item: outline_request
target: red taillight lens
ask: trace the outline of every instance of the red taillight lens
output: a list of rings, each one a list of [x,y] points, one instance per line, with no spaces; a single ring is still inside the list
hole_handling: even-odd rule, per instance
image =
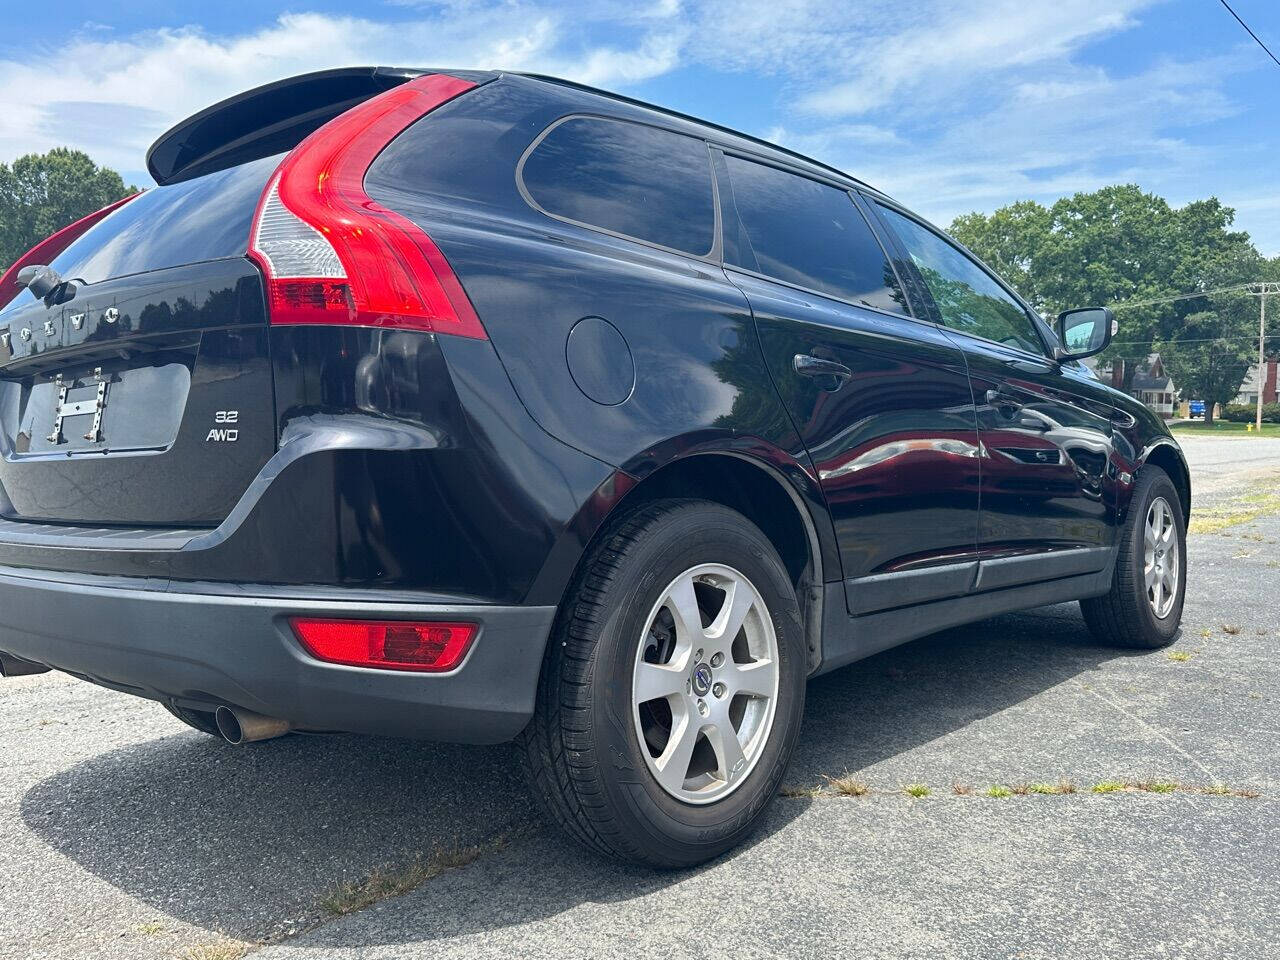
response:
[[[476,85],[470,82],[439,74],[415,79],[353,108],[312,133],[288,155],[260,201],[249,248],[267,275],[272,323],[345,324],[416,329],[483,339],[487,336],[468,298],[441,251],[416,224],[376,203],[364,192],[363,179],[374,159],[403,130],[441,104]]]
[[[39,243],[16,261],[0,278],[0,306],[7,304],[20,290],[16,283],[17,275],[23,267],[33,264],[48,264],[76,240],[112,212],[141,194],[136,192],[63,228]]]
[[[320,660],[347,665],[398,670],[441,672],[451,670],[462,661],[478,630],[475,623],[453,622],[365,621],[293,618],[291,624],[296,635],[310,654]]]

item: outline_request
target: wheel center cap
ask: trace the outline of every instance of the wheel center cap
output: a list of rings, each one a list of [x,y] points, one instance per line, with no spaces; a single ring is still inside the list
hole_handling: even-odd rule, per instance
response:
[[[697,664],[694,670],[691,678],[693,691],[699,697],[705,696],[711,688],[712,684],[713,676],[711,667],[706,662]]]

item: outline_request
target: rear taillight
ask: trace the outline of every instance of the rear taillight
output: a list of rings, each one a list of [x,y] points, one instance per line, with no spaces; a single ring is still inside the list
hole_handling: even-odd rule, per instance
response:
[[[451,670],[463,660],[479,627],[474,623],[446,622],[371,621],[294,618],[291,623],[296,636],[311,655],[320,660],[346,665],[409,671],[440,672]]]
[[[469,300],[440,250],[416,224],[373,201],[363,190],[364,176],[375,158],[398,134],[437,106],[475,86],[472,82],[440,74],[417,78],[357,106],[316,130],[287,156],[261,198],[250,238],[250,251],[266,275],[272,324],[344,324],[424,330],[483,339],[487,336]]]
[[[19,291],[16,281],[18,274],[23,267],[33,264],[48,265],[72,243],[108,215],[141,193],[134,193],[82,218],[63,228],[39,243],[16,261],[0,278],[0,306],[7,304]]]

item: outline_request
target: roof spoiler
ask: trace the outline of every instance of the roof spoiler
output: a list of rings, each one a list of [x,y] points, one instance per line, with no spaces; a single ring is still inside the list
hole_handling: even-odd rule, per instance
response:
[[[314,130],[358,104],[422,74],[442,72],[480,84],[494,77],[492,73],[367,66],[332,69],[305,74],[261,86],[217,103],[174,126],[153,144],[147,154],[147,168],[159,185],[175,183],[290,150]]]

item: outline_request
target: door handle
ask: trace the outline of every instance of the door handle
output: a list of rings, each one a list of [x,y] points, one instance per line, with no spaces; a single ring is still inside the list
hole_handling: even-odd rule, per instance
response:
[[[833,377],[837,381],[835,389],[852,378],[852,371],[845,365],[838,362],[824,359],[804,354],[796,354],[793,358],[793,368],[798,375],[809,377]]]
[[[1023,406],[1022,402],[997,389],[988,389],[985,395],[986,402],[990,406],[1005,411],[1017,412],[1022,410]]]

